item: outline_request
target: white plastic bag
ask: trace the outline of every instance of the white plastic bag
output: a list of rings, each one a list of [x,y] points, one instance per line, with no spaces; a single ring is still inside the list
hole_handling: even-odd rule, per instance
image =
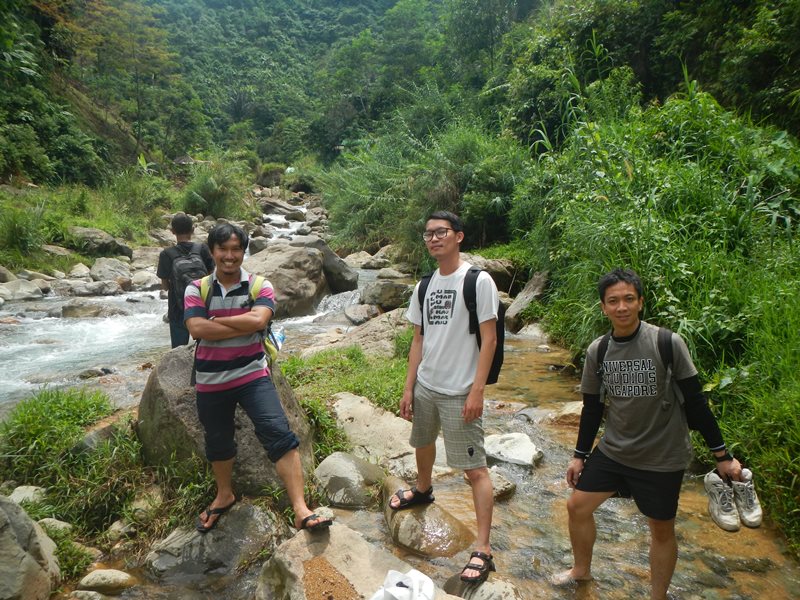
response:
[[[383,585],[369,600],[434,600],[435,592],[435,587],[431,579],[419,571],[413,569],[404,574],[393,570],[389,570],[385,578]]]

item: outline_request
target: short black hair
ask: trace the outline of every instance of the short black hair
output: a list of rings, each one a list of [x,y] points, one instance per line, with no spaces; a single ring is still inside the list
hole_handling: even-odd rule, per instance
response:
[[[209,233],[207,243],[210,250],[213,251],[215,245],[220,245],[226,242],[235,236],[239,239],[242,249],[246,250],[249,242],[249,238],[246,232],[239,226],[229,223],[224,223],[214,227]]]
[[[187,234],[191,234],[193,230],[193,221],[189,216],[182,212],[178,212],[173,217],[171,221],[171,228],[173,233],[182,235]]]
[[[445,220],[449,222],[453,231],[459,232],[463,232],[463,225],[460,218],[452,212],[443,210],[437,210],[430,214],[426,220],[426,224],[430,220]]]
[[[612,286],[620,282],[628,283],[634,286],[639,298],[643,297],[643,288],[641,280],[638,274],[633,269],[627,269],[617,268],[602,276],[598,283],[598,292],[601,303],[604,303],[605,297],[605,293],[608,287]]]

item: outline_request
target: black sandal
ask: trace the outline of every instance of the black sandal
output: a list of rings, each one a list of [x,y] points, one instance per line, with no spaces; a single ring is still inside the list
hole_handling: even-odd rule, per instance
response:
[[[495,572],[496,570],[492,555],[479,551],[474,551],[470,556],[470,561],[462,570],[460,578],[463,582],[472,583],[480,583],[487,580],[490,572]],[[474,577],[468,577],[463,574],[467,570],[475,570],[479,572],[479,575]],[[478,558],[482,560],[482,564],[472,562],[472,558]]]
[[[435,498],[432,494],[432,485],[427,491],[421,492],[415,487],[413,487],[409,490],[400,489],[392,496],[398,498],[399,502],[397,506],[392,506],[390,497],[389,507],[393,510],[401,510],[410,508],[416,505],[429,504],[434,502]],[[406,498],[405,493],[410,490],[412,494],[411,498]]]

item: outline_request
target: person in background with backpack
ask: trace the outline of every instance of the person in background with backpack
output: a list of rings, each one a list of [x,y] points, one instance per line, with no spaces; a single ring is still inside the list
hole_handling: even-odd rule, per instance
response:
[[[208,244],[217,267],[211,277],[210,298],[202,298],[199,279],[186,288],[184,305],[187,329],[198,342],[195,356],[196,400],[199,420],[205,431],[205,451],[212,468],[217,490],[213,501],[197,520],[196,529],[203,534],[215,527],[220,517],[237,502],[231,478],[236,451],[234,415],[237,405],[241,406],[253,423],[256,435],[284,484],[295,515],[295,528],[313,531],[328,529],[332,520],[319,517],[307,507],[304,497],[304,485],[298,438],[291,430],[266,362],[262,334],[274,314],[275,294],[270,282],[264,280],[255,299],[251,298],[250,289],[256,278],[241,268],[249,239],[243,228],[227,223],[216,226],[208,235]]]
[[[213,271],[214,261],[206,244],[193,243],[191,239],[194,227],[191,217],[179,211],[172,217],[171,230],[176,237],[176,246],[161,251],[158,262],[157,275],[161,280],[163,290],[168,292],[168,318],[172,348],[187,344],[189,340],[189,332],[185,325],[183,303],[184,292],[188,283]]]
[[[416,287],[406,316],[415,328],[409,355],[408,371],[400,408],[400,416],[413,422],[410,443],[416,450],[417,479],[415,488],[399,491],[390,498],[390,506],[394,511],[433,502],[432,473],[436,451],[435,441],[441,427],[449,466],[464,470],[471,484],[477,522],[476,550],[460,574],[463,581],[477,583],[484,581],[495,568],[490,545],[490,532],[493,508],[493,490],[487,467],[482,422],[484,391],[497,345],[498,291],[489,273],[481,272],[476,280],[477,312],[481,341],[480,349],[469,329],[469,311],[464,300],[465,279],[471,266],[460,258],[460,245],[464,238],[463,226],[459,218],[450,212],[436,211],[428,217],[422,237],[430,255],[438,262],[438,268],[430,278],[422,305],[416,301],[420,284]]]
[[[611,334],[594,339],[587,350],[581,385],[584,402],[574,456],[567,469],[566,479],[573,492],[567,502],[569,530],[574,560],[571,570],[552,576],[552,584],[565,585],[591,579],[591,563],[596,530],[593,514],[602,503],[614,496],[633,497],[639,510],[647,517],[651,536],[650,547],[651,599],[665,600],[677,559],[677,544],[674,527],[683,473],[691,457],[689,428],[699,430],[716,459],[718,480],[742,481],[742,466],[727,450],[717,423],[709,408],[686,344],[680,336],[640,320],[643,303],[642,282],[633,270],[617,269],[601,277],[598,286],[601,310],[612,324]],[[605,431],[596,447],[592,446],[605,412]],[[666,333],[667,351],[659,347],[659,330]],[[711,499],[711,513],[722,508]]]

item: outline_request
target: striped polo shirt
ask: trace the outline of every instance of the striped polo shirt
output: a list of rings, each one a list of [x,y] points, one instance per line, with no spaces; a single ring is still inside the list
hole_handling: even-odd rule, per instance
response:
[[[196,351],[195,363],[196,371],[196,391],[211,392],[232,389],[269,374],[263,349],[261,331],[232,338],[214,341],[199,340]],[[240,268],[241,274],[240,282],[226,290],[217,281],[216,273],[212,274],[210,302],[207,308],[200,291],[200,280],[196,280],[186,287],[184,299],[184,320],[195,317],[207,318],[211,316],[220,317],[240,315],[251,310],[250,285],[253,276]],[[254,305],[275,309],[275,296],[271,283],[265,279]]]

